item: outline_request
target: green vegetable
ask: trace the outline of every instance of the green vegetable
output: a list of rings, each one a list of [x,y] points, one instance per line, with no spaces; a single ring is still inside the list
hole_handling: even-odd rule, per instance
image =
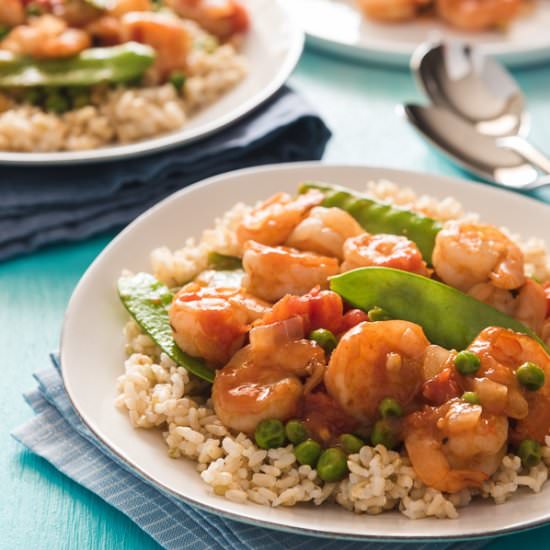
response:
[[[40,104],[43,99],[43,94],[41,90],[37,88],[30,88],[25,90],[23,94],[23,100],[28,103],[32,105],[36,105]]]
[[[380,321],[391,320],[391,317],[381,308],[377,306],[376,306],[368,311],[368,316],[369,320],[373,322]]]
[[[326,482],[335,482],[341,480],[348,472],[346,455],[340,448],[329,448],[324,450],[318,460],[316,469],[320,479]]]
[[[86,4],[87,4],[99,10],[103,11],[108,9],[114,5],[114,1],[112,0],[84,0]]]
[[[41,6],[35,2],[31,2],[26,6],[25,10],[27,15],[30,16],[39,16],[43,14],[43,10]]]
[[[4,38],[10,33],[11,29],[8,25],[0,24],[0,40],[2,40]]]
[[[398,445],[399,439],[392,424],[386,419],[383,419],[376,422],[371,433],[371,441],[374,446],[381,444],[388,449],[393,449]]]
[[[291,420],[286,423],[285,429],[285,433],[287,438],[292,444],[297,445],[303,442],[307,439],[309,435],[307,430],[303,422],[299,420]]]
[[[454,363],[459,373],[465,376],[475,374],[479,369],[481,363],[479,357],[474,353],[468,350],[463,350],[456,355],[454,359]]]
[[[137,323],[170,358],[196,376],[209,382],[214,382],[214,371],[206,367],[202,360],[189,356],[178,347],[173,338],[168,316],[167,308],[173,297],[169,289],[152,276],[146,273],[139,273],[135,275],[121,277],[118,282],[118,291],[122,303]]]
[[[350,454],[358,453],[364,445],[364,441],[358,437],[352,434],[342,434],[340,437],[340,442],[341,446],[345,453]]]
[[[526,439],[521,442],[518,448],[517,454],[521,459],[523,466],[527,468],[533,467],[539,463],[541,459],[541,446],[536,440]]]
[[[304,193],[311,189],[320,190],[325,196],[322,206],[331,207],[338,207],[350,213],[364,229],[370,233],[388,233],[402,235],[416,243],[425,261],[431,265],[432,254],[435,244],[435,237],[442,227],[440,223],[433,219],[383,202],[377,201],[367,196],[343,187],[320,182],[305,182],[300,187],[299,192]]]
[[[254,434],[257,445],[261,448],[266,449],[277,448],[283,446],[286,440],[285,435],[285,431],[283,423],[279,420],[275,419],[267,419],[260,422],[257,426]]]
[[[462,398],[466,402],[471,404],[476,405],[480,404],[480,400],[478,395],[474,392],[470,391],[467,391],[463,393]]]
[[[429,341],[449,349],[465,349],[484,328],[491,326],[499,326],[529,335],[543,345],[535,333],[518,321],[483,303],[447,285],[416,274],[390,268],[376,267],[366,267],[357,269],[331,278],[330,287],[354,307],[367,311],[376,306],[382,307],[392,318],[407,320],[421,325]]]
[[[242,262],[241,258],[234,256],[226,255],[215,252],[208,252],[207,264],[210,269],[221,270],[226,270],[228,271],[233,270],[242,269]]]
[[[16,55],[4,50],[0,50],[0,88],[7,87],[29,87],[42,86],[49,87],[72,86],[90,86],[105,82],[114,83],[126,82],[136,77],[140,77],[153,62],[155,57],[155,52],[151,47],[134,42],[128,42],[118,46],[88,49],[73,57],[62,59],[38,60],[23,56]]]
[[[535,391],[541,388],[545,382],[545,374],[542,368],[541,368],[536,364],[532,362],[525,362],[516,370],[516,376],[519,383],[529,391]]]
[[[69,101],[58,91],[54,90],[50,90],[47,94],[44,104],[46,110],[57,113],[62,113],[69,110],[70,106]]]
[[[308,465],[314,467],[317,463],[322,450],[321,446],[316,440],[308,439],[301,443],[294,448],[294,453],[297,460],[301,465]]]
[[[90,91],[86,88],[77,87],[73,88],[68,88],[67,92],[71,100],[72,106],[73,108],[78,109],[90,104]]]
[[[174,87],[178,92],[181,91],[184,85],[186,80],[186,76],[180,71],[174,71],[170,74],[169,79],[169,81]]]
[[[394,417],[400,417],[404,414],[402,408],[396,400],[389,397],[385,397],[381,402],[379,406],[379,412],[383,418]]]
[[[321,328],[312,331],[309,335],[309,339],[315,342],[324,349],[327,354],[329,354],[336,348],[337,344],[337,340],[334,334],[329,330]]]

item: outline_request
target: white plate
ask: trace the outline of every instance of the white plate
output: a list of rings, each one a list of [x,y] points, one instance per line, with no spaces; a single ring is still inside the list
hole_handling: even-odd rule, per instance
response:
[[[480,49],[485,54],[494,56],[510,66],[519,66],[532,64],[550,59],[550,3],[545,0],[536,0],[536,8],[530,13],[514,21],[506,32],[494,32],[468,33],[455,30],[444,24],[429,18],[394,24],[386,24],[366,19],[355,6],[355,0],[284,0],[304,27],[310,44],[327,51],[348,57],[396,66],[408,66],[411,55],[417,45],[429,39],[454,39],[471,43]]]
[[[215,102],[189,119],[188,123],[179,130],[154,138],[126,145],[110,145],[87,151],[39,153],[15,153],[0,151],[0,164],[61,164],[110,161],[158,151],[183,145],[207,136],[220,130],[252,111],[279,90],[286,81],[298,62],[303,49],[304,38],[303,31],[280,0],[241,0],[251,15],[251,28],[245,39],[242,52],[249,64],[248,74],[240,83],[221,97]]]
[[[282,190],[294,192],[299,182],[308,179],[320,179],[362,190],[369,179],[385,178],[438,197],[454,196],[468,208],[479,212],[484,220],[498,224],[505,224],[512,230],[526,236],[541,236],[545,234],[544,220],[550,217],[550,207],[530,199],[482,185],[439,176],[369,167],[327,166],[315,162],[243,170],[216,177],[178,192],[141,216],[121,233],[99,256],[84,275],[71,298],[66,314],[62,337],[61,356],[63,376],[70,398],[86,424],[119,456],[148,479],[187,501],[208,510],[245,522],[316,535],[360,539],[440,539],[485,536],[522,529],[548,521],[550,517],[550,483],[538,494],[521,492],[505,504],[496,506],[488,502],[481,502],[460,511],[460,519],[412,521],[395,512],[370,517],[353,514],[335,505],[270,508],[254,504],[238,504],[210,494],[191,461],[169,459],[159,432],[133,429],[126,415],[114,408],[116,378],[123,373],[124,349],[122,329],[128,318],[116,295],[116,281],[124,267],[136,271],[149,269],[149,251],[163,244],[173,248],[181,247],[186,237],[197,235],[237,201],[253,202]]]

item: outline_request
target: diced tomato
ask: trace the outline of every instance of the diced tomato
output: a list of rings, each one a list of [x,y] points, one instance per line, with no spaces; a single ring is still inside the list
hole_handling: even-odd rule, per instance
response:
[[[433,405],[440,405],[453,398],[460,396],[462,393],[460,385],[456,377],[456,372],[448,368],[446,368],[435,376],[425,382],[422,388],[422,394],[425,399]]]
[[[347,332],[349,330],[360,323],[368,320],[368,314],[363,311],[359,309],[352,309],[344,314],[340,328],[338,332],[341,333]]]
[[[547,304],[546,317],[550,317],[550,281],[544,284],[543,287],[546,298]]]

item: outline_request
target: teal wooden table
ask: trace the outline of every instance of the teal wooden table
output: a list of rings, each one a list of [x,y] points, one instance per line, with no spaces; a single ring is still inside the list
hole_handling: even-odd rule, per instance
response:
[[[31,416],[20,394],[34,385],[31,372],[47,364],[47,353],[57,347],[64,309],[72,291],[83,272],[115,234],[110,234],[76,244],[57,246],[0,265],[0,339],[1,361],[0,394],[0,549],[40,550],[45,549],[151,549],[159,547],[125,517],[60,474],[45,462],[27,452],[9,437],[10,430]],[[358,65],[308,52],[303,58],[291,81],[319,110],[335,134],[324,158],[330,162],[365,163],[455,175],[457,170],[429,150],[404,121],[395,115],[395,104],[405,100],[422,100],[409,73]],[[533,141],[543,147],[550,148],[550,65],[515,73],[526,93],[533,118]],[[488,549],[549,548],[550,526],[490,542]]]

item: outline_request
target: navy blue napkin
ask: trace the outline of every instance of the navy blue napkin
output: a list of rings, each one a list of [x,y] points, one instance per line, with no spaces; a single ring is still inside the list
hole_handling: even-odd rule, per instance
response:
[[[331,133],[309,104],[291,89],[284,87],[274,97],[243,119],[214,136],[171,151],[108,163],[54,167],[0,167],[0,260],[32,251],[50,243],[83,239],[92,235],[124,226],[149,207],[171,193],[189,184],[214,175],[240,168],[270,163],[315,160],[321,159]]]

